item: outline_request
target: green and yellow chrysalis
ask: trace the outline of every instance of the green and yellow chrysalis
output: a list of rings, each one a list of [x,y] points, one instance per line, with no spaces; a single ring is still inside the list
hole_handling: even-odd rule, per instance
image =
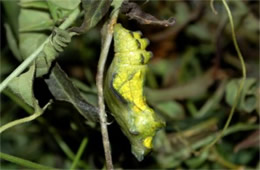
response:
[[[152,109],[147,105],[145,97],[143,93],[143,87],[145,76],[147,69],[147,63],[152,56],[152,53],[145,50],[145,49],[149,43],[148,39],[141,38],[141,32],[132,32],[122,27],[121,24],[116,24],[114,28],[114,41],[115,55],[107,74],[105,84],[105,100],[114,117],[120,126],[123,132],[128,138],[131,144],[132,152],[140,162],[148,152],[149,153],[152,148],[152,141],[157,131],[161,128],[165,126],[165,123],[160,120]]]

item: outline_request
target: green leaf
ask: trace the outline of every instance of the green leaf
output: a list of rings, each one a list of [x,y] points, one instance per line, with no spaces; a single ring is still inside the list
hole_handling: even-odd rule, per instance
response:
[[[48,0],[47,3],[51,3],[56,6],[60,8],[66,9],[68,10],[72,10],[76,8],[80,3],[82,1],[78,0]]]
[[[85,20],[84,20],[86,27],[86,29],[88,29],[96,25],[100,20],[107,12],[110,6],[111,1],[106,1],[88,0],[82,0],[83,7],[85,11]]]
[[[79,6],[80,2],[80,0],[48,0],[47,2],[50,13],[55,22],[61,21],[61,20],[65,19],[66,16],[74,9]]]
[[[24,59],[30,55],[46,40],[47,36],[45,33],[41,32],[29,32],[32,31],[50,30],[54,27],[54,22],[51,20],[50,15],[46,12],[41,10],[33,9],[27,9],[21,8],[21,11],[19,17],[19,45],[20,53],[23,59]],[[20,3],[24,4],[29,3],[33,6],[29,6],[32,7],[36,7],[32,5],[39,3],[34,0],[24,0]],[[27,32],[22,32],[25,31]]]
[[[87,100],[91,105],[92,103],[92,105],[97,107],[98,105],[97,90],[95,86],[93,87],[92,88],[80,81],[76,79],[72,79],[73,83],[76,87],[77,88],[79,89],[83,98]]]
[[[20,32],[31,31],[35,31],[50,30],[52,29],[54,25],[54,21],[52,20],[48,12],[38,10],[30,9],[22,9],[19,16],[19,30]]]
[[[189,28],[188,27],[186,31],[189,36],[191,37],[195,37],[203,41],[210,42],[211,38],[210,40],[211,34],[209,30],[208,31],[207,25],[203,24],[204,23],[201,23],[197,24],[191,25]]]
[[[43,109],[41,109],[38,103],[38,102],[34,96],[33,89],[33,84],[35,72],[35,64],[33,64],[28,71],[15,78],[9,83],[9,87],[18,97],[22,99],[25,103],[34,108],[34,114],[31,115],[27,117],[15,120],[4,125],[0,127],[0,133],[14,126],[27,122],[31,121],[35,119],[41,115],[43,113],[50,103],[50,102],[45,105]]]
[[[13,33],[16,39],[18,36],[18,18],[20,10],[20,7],[18,5],[18,1],[13,0],[11,1],[4,1],[6,0],[0,2],[4,4],[3,5],[7,21],[7,22],[10,26]]]
[[[81,32],[83,33],[85,32],[96,25],[103,17],[108,11],[110,6],[111,2],[110,0],[98,1],[100,0],[82,0],[83,7],[85,12],[84,20],[81,26],[79,27],[74,27],[73,30],[77,32]]]
[[[19,36],[19,46],[21,54],[21,55],[23,58],[24,59],[31,55],[47,38],[48,36],[43,33],[21,33]]]
[[[26,72],[17,77],[14,78],[9,84],[9,88],[25,102],[33,108],[36,101],[36,100],[33,93],[33,84],[35,69],[35,65],[31,66],[29,70]]]
[[[19,5],[24,8],[35,8],[44,9],[48,9],[48,5],[47,5],[46,1],[34,0],[20,0],[20,1]]]
[[[165,101],[167,102],[162,102],[157,105],[156,104],[156,109],[157,109],[161,112],[166,116],[172,120],[179,120],[183,118],[184,118],[184,110],[182,106],[182,105],[177,102],[173,101]]]
[[[53,30],[52,37],[44,46],[43,50],[39,53],[37,58],[36,61],[36,77],[40,77],[48,73],[48,71],[51,65],[53,60],[57,57],[70,42],[72,37],[76,33],[71,33],[68,31],[61,29],[55,27]],[[42,33],[21,33],[20,36],[20,48],[23,58],[27,57],[32,53],[47,39],[47,35],[46,35]]]
[[[256,94],[257,86],[256,80],[253,78],[247,78],[245,82],[244,88],[242,90],[240,97],[239,103],[237,107],[238,110],[240,111],[244,111],[249,113],[256,109],[257,105],[257,98]],[[226,101],[231,107],[234,104],[237,93],[239,87],[240,79],[234,79],[228,82],[226,89]]]
[[[149,66],[150,66],[149,68],[153,73],[154,71],[154,74],[161,76],[163,76],[170,72],[171,66],[175,64],[173,63],[176,63],[176,61],[172,60],[161,59],[159,60],[157,61],[159,62],[150,63]]]
[[[73,84],[69,78],[63,70],[56,64],[53,68],[50,75],[49,79],[45,79],[45,81],[48,85],[48,87],[52,94],[54,96],[56,100],[65,101],[66,101],[70,103],[77,109],[80,114],[88,120],[92,121],[96,121],[98,118],[98,109],[90,104],[81,96],[79,91]]]
[[[7,42],[10,49],[16,58],[20,61],[22,60],[18,46],[17,42],[15,38],[15,36],[12,32],[11,28],[10,28],[9,24],[4,24],[6,30]]]
[[[185,161],[185,163],[188,167],[193,169],[197,168],[203,164],[208,158],[208,152],[202,152],[199,156],[192,158],[189,159]]]
[[[224,95],[226,84],[227,84],[226,80],[223,80],[217,89],[211,97],[209,98],[208,99],[203,105],[200,109],[200,110],[195,112],[193,115],[193,116],[199,118],[197,117],[202,117],[209,113],[213,112],[218,106]]]

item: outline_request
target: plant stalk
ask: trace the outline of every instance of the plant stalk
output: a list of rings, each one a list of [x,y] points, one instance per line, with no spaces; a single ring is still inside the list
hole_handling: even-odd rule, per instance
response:
[[[119,13],[119,9],[123,1],[124,0],[116,0],[118,1],[113,1],[112,5],[114,9],[111,14],[111,18],[108,20],[107,24],[104,25],[102,31],[104,31],[101,52],[98,64],[97,76],[96,77],[96,82],[98,93],[98,97],[99,115],[100,121],[101,131],[106,162],[106,166],[108,170],[112,170],[113,166],[111,152],[109,138],[107,127],[107,122],[106,117],[104,100],[103,83],[103,79],[104,69],[106,61],[113,35],[113,27],[116,22],[117,22],[117,18]]]

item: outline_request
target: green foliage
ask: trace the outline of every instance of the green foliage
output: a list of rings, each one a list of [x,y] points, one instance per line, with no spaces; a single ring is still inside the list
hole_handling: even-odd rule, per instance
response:
[[[33,93],[33,85],[35,70],[35,66],[31,66],[29,70],[25,73],[21,74],[20,76],[16,77],[10,82],[9,86],[12,91],[16,94],[26,103],[32,107],[34,106],[36,100]]]
[[[112,41],[112,36],[106,39],[101,39],[100,32],[103,24],[102,38],[112,33],[114,24],[120,23],[129,30],[141,30],[150,41],[149,50],[155,54],[147,66],[148,70],[144,91],[144,95],[148,104],[160,118],[166,120],[166,127],[158,132],[154,138],[152,153],[146,156],[143,162],[138,162],[130,152],[131,148],[129,141],[120,130],[120,125],[110,115],[114,113],[112,109],[106,108],[109,134],[114,166],[121,169],[259,169],[259,71],[259,26],[258,1],[229,1],[224,7],[221,1],[208,1],[159,1],[137,2],[141,10],[163,20],[174,17],[177,23],[173,26],[167,27],[155,25],[142,25],[131,16],[139,16],[141,21],[150,21],[135,10],[130,8],[133,15],[116,8],[121,5],[121,1],[73,0],[9,0],[1,1],[3,9],[1,27],[1,53],[0,74],[3,79],[0,84],[1,100],[1,154],[1,169],[54,169],[102,169],[105,165],[103,150],[98,126],[97,89],[95,79],[99,53],[108,50],[110,44],[103,43]],[[242,58],[239,49],[243,52],[248,78],[245,79],[245,69],[241,64]],[[107,24],[117,11],[121,13],[118,20],[113,20],[111,25]],[[109,49],[107,67],[113,57],[113,48]],[[118,72],[121,77],[126,69],[122,64],[122,71]],[[148,128],[139,123],[137,127]],[[108,100],[107,105],[116,104]],[[230,28],[229,18],[233,22]],[[225,10],[230,7],[228,15]],[[211,7],[218,13],[216,16]],[[134,58],[127,57],[126,61]],[[128,37],[119,37],[123,40]],[[121,48],[126,48],[124,43]]]
[[[253,78],[249,78],[245,80],[245,85],[242,91],[237,109],[240,111],[244,111],[250,113],[257,108],[257,98],[256,94],[257,86],[256,80]],[[232,79],[234,80],[230,80],[226,87],[226,102],[231,106],[234,104],[235,100],[235,94],[237,93],[241,79]]]
[[[108,11],[110,7],[111,1],[105,1],[87,0],[82,0],[82,5],[84,9],[85,13],[84,21],[80,29],[81,29],[81,31],[85,32],[96,25],[103,17]]]
[[[26,9],[22,9],[19,16],[19,32],[37,31],[43,31],[41,30],[51,29],[54,25],[54,23],[49,14],[45,12],[37,10]],[[43,22],[38,22],[41,21]]]
[[[80,94],[79,90],[75,87],[71,81],[58,65],[56,65],[52,70],[52,71],[49,78],[45,80],[48,85],[50,92],[51,90],[52,95],[56,97],[56,100],[59,100],[68,102],[72,104],[79,112],[82,115],[88,120],[94,121],[97,120],[97,112],[98,112],[97,108],[93,106],[83,99]]]
[[[181,120],[184,116],[184,110],[182,106],[182,105],[177,102],[173,101],[167,101],[165,102],[160,102],[160,103],[156,105],[156,109],[158,109],[158,111],[162,112],[162,114],[166,117],[167,117],[171,120],[176,120],[180,119]]]
[[[8,44],[8,45],[10,48],[10,49],[16,58],[16,59],[20,61],[22,60],[19,49],[17,45],[17,44],[14,34],[12,32],[11,27],[7,24],[5,24],[6,36]]]

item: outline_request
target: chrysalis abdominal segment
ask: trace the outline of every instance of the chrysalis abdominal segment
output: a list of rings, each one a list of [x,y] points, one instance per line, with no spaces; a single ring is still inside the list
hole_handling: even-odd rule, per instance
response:
[[[115,55],[111,65],[110,66],[106,77],[105,88],[105,100],[113,115],[120,126],[123,132],[128,138],[130,141],[133,153],[140,162],[146,154],[152,149],[152,141],[157,131],[165,125],[156,115],[152,109],[146,104],[146,100],[143,93],[143,87],[145,76],[147,69],[147,63],[152,56],[152,53],[145,50],[149,42],[146,38],[141,38],[141,32],[132,32],[124,28],[120,24],[116,24],[114,28],[114,41]]]

